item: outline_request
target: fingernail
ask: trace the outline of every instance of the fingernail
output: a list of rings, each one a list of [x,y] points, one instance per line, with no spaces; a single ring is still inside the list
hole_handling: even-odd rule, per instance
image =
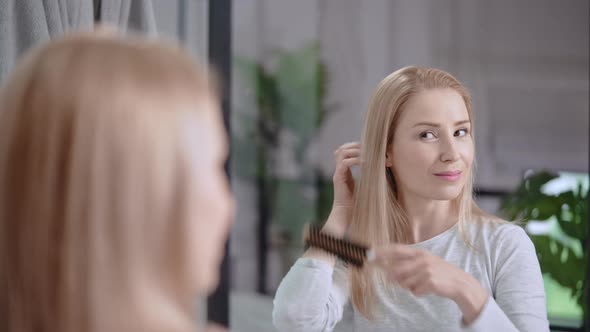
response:
[[[367,258],[367,261],[370,262],[374,261],[376,258],[376,254],[374,249],[369,249],[366,254]]]

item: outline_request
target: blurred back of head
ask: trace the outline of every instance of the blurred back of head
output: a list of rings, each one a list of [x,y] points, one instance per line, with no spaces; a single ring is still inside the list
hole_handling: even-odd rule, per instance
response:
[[[208,124],[218,122],[217,105],[204,70],[195,65],[188,55],[176,47],[138,39],[124,39],[103,34],[78,35],[52,42],[29,53],[12,74],[0,95],[0,331],[179,331],[192,329],[193,304],[200,285],[195,276],[200,260],[191,256],[193,251],[190,235],[194,231],[192,206],[198,191],[192,186],[197,176],[186,157],[192,147],[185,140],[186,133]]]

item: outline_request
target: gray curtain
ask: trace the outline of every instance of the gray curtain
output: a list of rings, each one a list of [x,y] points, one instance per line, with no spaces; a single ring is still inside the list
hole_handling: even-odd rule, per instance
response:
[[[71,0],[0,0],[0,83],[14,66],[18,59],[25,51],[41,42],[46,41],[53,37],[62,35],[67,32],[74,30],[86,30],[91,28],[93,23],[93,10],[91,1]]]
[[[101,21],[115,25],[124,30],[129,29],[151,35],[157,35],[156,21],[151,0],[15,0],[0,0],[0,83],[4,80],[24,52],[34,46],[72,31],[82,31],[92,29],[94,23],[95,5],[99,3]]]
[[[152,4],[152,0],[100,0],[100,13],[101,21],[105,23],[109,23],[117,26],[124,30],[128,29],[152,36],[157,35],[157,30],[154,9]]]

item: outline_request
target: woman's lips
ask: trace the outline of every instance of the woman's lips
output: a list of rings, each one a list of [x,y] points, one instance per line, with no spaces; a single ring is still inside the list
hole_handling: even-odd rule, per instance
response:
[[[448,172],[445,172],[433,174],[436,176],[443,179],[450,181],[454,181],[460,178],[462,172],[460,171],[452,171]]]

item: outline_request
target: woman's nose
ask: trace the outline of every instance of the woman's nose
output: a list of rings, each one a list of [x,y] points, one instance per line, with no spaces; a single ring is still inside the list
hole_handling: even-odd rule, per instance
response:
[[[440,158],[442,162],[451,162],[455,161],[459,159],[459,153],[456,145],[457,143],[453,141],[452,137],[449,139],[444,139],[441,145],[441,153]]]

